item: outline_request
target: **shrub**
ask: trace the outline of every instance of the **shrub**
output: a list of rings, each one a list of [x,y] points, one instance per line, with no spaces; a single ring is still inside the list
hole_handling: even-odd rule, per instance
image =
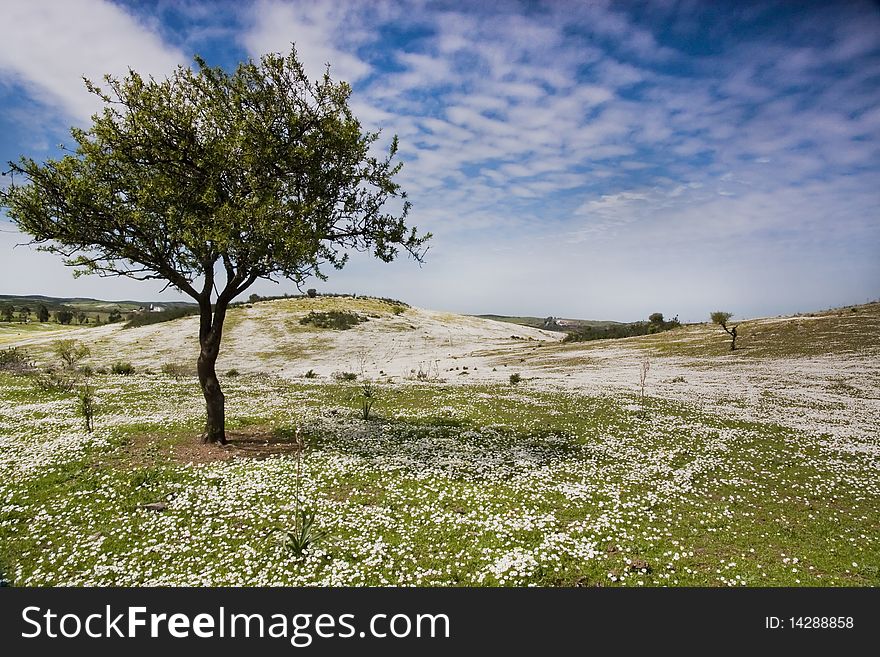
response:
[[[315,288],[311,288],[307,290],[307,296],[310,298],[314,298],[317,296],[317,292]]]
[[[161,370],[164,374],[175,377],[183,377],[190,376],[195,374],[193,367],[187,364],[166,362],[161,366]]]
[[[366,322],[368,319],[354,312],[346,311],[338,311],[318,312],[312,311],[300,320],[300,324],[305,325],[310,324],[319,328],[339,330],[346,330],[352,328],[360,323]]]
[[[340,381],[355,381],[358,375],[353,372],[333,372],[333,378]]]
[[[405,312],[405,308],[402,306],[398,305],[394,305],[391,309],[392,313],[397,316],[402,314]]]
[[[33,364],[29,361],[25,352],[19,348],[15,347],[11,347],[4,350],[0,351],[0,371],[5,371],[20,374],[31,373],[34,369]]]
[[[511,384],[515,385],[521,382],[522,378],[520,374],[519,373],[515,373],[510,375],[509,380]]]
[[[240,372],[236,369],[234,368],[229,370],[226,374],[229,377],[234,377],[239,376]]]
[[[376,400],[377,393],[375,388],[371,382],[367,381],[363,385],[361,389],[362,407],[362,420],[369,420],[371,409]]]
[[[111,373],[119,375],[129,375],[133,373],[134,369],[131,363],[119,361],[115,363],[111,366]]]
[[[305,378],[310,379],[317,378],[317,374],[313,369],[309,369],[304,375]]]
[[[68,376],[58,373],[53,370],[48,370],[34,377],[33,382],[34,387],[45,392],[69,392],[73,390],[75,386],[74,380]]]
[[[86,431],[92,433],[94,426],[94,390],[86,381],[80,389],[79,394],[79,411],[83,418]]]
[[[55,353],[62,361],[66,369],[73,370],[78,362],[89,355],[90,351],[87,346],[72,340],[58,340],[53,345],[53,349]]]

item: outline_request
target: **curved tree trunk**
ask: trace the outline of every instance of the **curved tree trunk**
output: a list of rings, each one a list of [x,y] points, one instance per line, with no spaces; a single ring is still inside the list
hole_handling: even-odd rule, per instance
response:
[[[213,443],[226,444],[225,427],[225,399],[216,372],[216,363],[219,353],[226,308],[226,300],[221,300],[212,308],[209,297],[200,300],[200,330],[199,334],[200,350],[197,366],[199,380],[206,403],[206,423],[204,432],[201,437],[202,443]]]
[[[226,444],[225,427],[225,397],[221,389],[216,373],[215,365],[219,351],[219,346],[203,345],[201,349],[197,365],[200,384],[206,401],[206,424],[204,432],[201,437],[202,443],[213,443]]]

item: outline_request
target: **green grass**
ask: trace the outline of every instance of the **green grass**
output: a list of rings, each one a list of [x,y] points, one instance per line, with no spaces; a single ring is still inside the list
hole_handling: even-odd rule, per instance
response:
[[[292,440],[297,426],[307,440],[303,499],[316,510],[318,527],[330,531],[322,544],[299,559],[284,550],[275,535],[292,524],[295,459],[288,454],[258,460],[244,458],[193,465],[182,463],[176,450],[194,446],[201,422],[202,403],[196,381],[157,375],[93,376],[98,402],[94,437],[78,432],[74,394],[36,392],[23,377],[0,374],[0,567],[10,584],[214,584],[629,585],[880,585],[880,498],[876,460],[869,451],[839,449],[831,437],[764,422],[734,420],[728,409],[622,394],[594,396],[508,386],[376,385],[375,420],[359,420],[358,383],[293,383],[266,376],[243,375],[225,383],[229,431],[256,431],[278,440]],[[147,511],[140,505],[162,500],[169,504],[164,512]]]
[[[712,357],[732,354],[738,357],[757,358],[775,358],[854,354],[872,352],[880,348],[880,302],[855,307],[855,312],[850,307],[779,320],[752,320],[730,323],[738,326],[737,350],[730,352],[730,338],[720,327],[712,325],[691,326],[661,334],[647,336],[631,344],[669,356]]]
[[[79,327],[75,325],[69,325],[67,326],[49,322],[43,323],[32,321],[31,323],[7,322],[0,322],[0,345],[8,344],[31,338],[35,338],[55,334],[62,334],[65,332]]]

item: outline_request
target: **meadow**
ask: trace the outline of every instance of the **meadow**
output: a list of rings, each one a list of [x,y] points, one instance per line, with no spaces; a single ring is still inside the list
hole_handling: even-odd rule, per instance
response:
[[[194,376],[162,372],[163,358],[184,359],[192,345],[181,337],[193,319],[127,330],[106,326],[66,333],[94,346],[88,362],[96,371],[109,356],[136,361],[132,375],[90,374],[96,408],[94,432],[85,431],[76,391],[42,390],[29,377],[0,371],[0,578],[8,585],[675,586],[874,586],[880,584],[880,380],[876,329],[880,308],[875,304],[813,318],[808,337],[792,317],[744,326],[741,351],[729,353],[718,327],[690,326],[658,335],[571,345],[533,331],[510,337],[511,325],[407,309],[404,314],[368,304],[372,319],[347,331],[318,330],[293,321],[311,310],[307,300],[258,304],[237,309],[221,369],[235,368],[239,375],[221,376],[227,398],[228,446],[198,445],[205,407]],[[291,315],[279,324],[289,339],[263,359],[252,359],[234,332],[252,331],[267,309]],[[319,540],[300,553],[290,547],[289,535],[302,508],[313,511]],[[50,362],[53,334],[26,345],[41,367]],[[321,353],[290,355],[295,341],[321,340]],[[359,358],[362,366],[352,382],[331,375]],[[414,365],[436,344],[434,373]],[[365,384],[375,401],[367,419],[363,412]],[[637,371],[648,360],[648,378],[643,389]],[[423,350],[407,356],[406,344]]]

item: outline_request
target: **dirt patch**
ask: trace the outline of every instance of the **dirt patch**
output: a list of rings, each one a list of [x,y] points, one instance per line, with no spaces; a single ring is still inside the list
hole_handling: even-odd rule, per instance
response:
[[[136,436],[122,451],[122,459],[134,467],[154,465],[159,457],[170,457],[173,462],[196,464],[230,460],[234,458],[262,459],[274,456],[296,454],[299,449],[292,436],[286,435],[274,428],[265,426],[256,426],[244,429],[226,432],[228,442],[224,445],[210,444],[202,444],[197,436],[188,434],[172,436],[147,433]]]
[[[259,459],[282,455],[293,455],[299,451],[299,447],[290,437],[280,437],[271,429],[263,428],[259,430],[237,431],[227,431],[227,445],[202,444],[198,442],[177,444],[174,450],[175,460],[192,463],[202,463],[235,458],[246,458]]]

